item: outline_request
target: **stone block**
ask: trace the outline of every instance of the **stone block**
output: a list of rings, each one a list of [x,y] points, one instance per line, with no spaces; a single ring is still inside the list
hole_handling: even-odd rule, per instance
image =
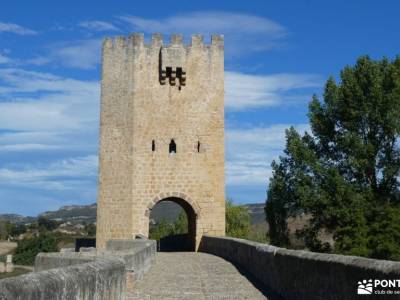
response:
[[[5,267],[5,271],[6,273],[10,273],[14,271],[14,264],[11,262],[6,262]]]

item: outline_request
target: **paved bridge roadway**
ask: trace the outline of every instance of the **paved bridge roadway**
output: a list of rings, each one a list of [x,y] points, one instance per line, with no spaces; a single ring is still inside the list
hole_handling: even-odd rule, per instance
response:
[[[149,271],[145,274],[143,279],[134,283],[134,287],[128,291],[128,300],[133,300],[184,299],[192,300],[203,299],[267,299],[265,292],[261,291],[252,280],[237,269],[234,265],[219,257],[204,253],[184,252],[158,252],[156,256],[154,263]],[[269,300],[274,298],[268,297]]]

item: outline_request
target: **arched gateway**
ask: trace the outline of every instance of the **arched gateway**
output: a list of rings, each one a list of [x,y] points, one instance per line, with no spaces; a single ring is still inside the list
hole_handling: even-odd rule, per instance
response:
[[[179,239],[172,237],[169,242],[175,242],[183,244],[174,246],[176,247],[167,246],[167,248],[177,249],[182,250],[192,251],[196,249],[196,236],[198,235],[196,230],[197,226],[197,220],[200,216],[200,210],[196,203],[189,197],[182,193],[167,193],[159,196],[149,203],[148,207],[145,212],[145,217],[150,217],[150,213],[153,208],[158,204],[165,201],[173,202],[181,207],[185,213],[188,221],[188,232],[183,236]],[[162,246],[163,242],[160,243]],[[166,249],[160,249],[163,250],[168,250]],[[166,242],[168,242],[168,238]]]
[[[212,36],[210,44],[204,43],[202,36],[192,35],[190,45],[184,45],[182,35],[172,35],[169,44],[164,44],[161,34],[153,34],[150,44],[145,44],[143,34],[134,34],[128,37],[120,37],[105,40],[103,46],[103,60],[101,101],[99,190],[97,220],[97,248],[104,248],[108,239],[131,239],[137,234],[148,235],[150,210],[160,201],[172,200],[182,206],[189,219],[189,237],[193,249],[197,249],[203,234],[216,235],[224,235],[225,227],[224,181],[224,48],[222,36]]]

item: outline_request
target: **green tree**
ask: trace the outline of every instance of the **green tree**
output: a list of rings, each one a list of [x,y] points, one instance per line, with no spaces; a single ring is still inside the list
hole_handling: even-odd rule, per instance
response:
[[[184,234],[188,232],[188,222],[186,213],[183,211],[181,211],[178,216],[176,220],[172,223],[168,222],[164,218],[159,221],[156,225],[150,229],[149,236],[150,239],[159,240],[164,237],[171,235],[173,235]]]
[[[14,256],[14,260],[16,264],[27,265],[33,265],[36,255],[40,252],[57,252],[58,250],[57,243],[57,239],[53,235],[49,234],[40,234],[39,237],[30,238],[26,238],[18,242],[18,245]]]
[[[226,202],[226,233],[228,236],[240,238],[248,238],[251,226],[250,221],[250,216],[248,210],[245,206],[234,205],[232,201],[228,200]]]
[[[88,236],[93,237],[97,236],[96,235],[96,225],[93,223],[89,223],[85,225],[85,230]]]
[[[287,144],[283,154],[278,162],[273,162],[273,176],[270,181],[266,206],[267,221],[269,222],[271,243],[282,246],[290,246],[286,221],[289,216],[305,213],[311,216],[310,224],[301,232],[309,249],[317,251],[331,251],[377,258],[400,260],[400,214],[399,191],[400,159],[399,139],[400,133],[400,56],[392,61],[386,59],[375,61],[366,56],[359,58],[355,66],[347,66],[341,71],[339,84],[332,78],[327,79],[322,102],[315,95],[309,106],[309,116],[312,134],[299,135],[293,127],[286,131]],[[335,245],[333,249],[319,241],[318,234],[322,229],[334,233]]]
[[[4,240],[8,238],[7,222],[1,220],[0,223],[0,240]]]
[[[59,224],[59,222],[52,220],[49,219],[45,217],[39,217],[37,222],[38,224],[39,230],[46,231],[51,231],[57,228]]]
[[[23,224],[16,224],[12,226],[10,230],[10,234],[12,237],[16,237],[26,232],[27,230],[26,226]]]
[[[18,236],[19,235],[26,232],[26,226],[22,224],[14,224],[8,221],[5,221],[1,220],[0,223],[0,240],[2,239],[6,239]]]
[[[186,213],[183,211],[181,211],[178,216],[173,225],[173,234],[183,234],[188,233],[188,221]]]
[[[174,234],[174,224],[170,223],[163,218],[154,226],[154,227],[150,229],[149,236],[149,238],[155,240],[159,240],[164,237]]]

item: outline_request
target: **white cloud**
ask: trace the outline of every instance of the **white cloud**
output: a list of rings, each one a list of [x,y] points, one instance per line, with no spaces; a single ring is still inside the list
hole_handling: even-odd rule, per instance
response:
[[[83,149],[96,147],[99,112],[99,83],[95,81],[82,81],[69,78],[64,78],[47,73],[27,71],[20,69],[11,68],[7,69],[0,69],[0,127],[3,131],[0,135],[0,151],[6,151],[49,150],[78,148]],[[88,140],[87,134],[95,135]],[[87,144],[94,143],[94,145]]]
[[[52,128],[47,129],[52,131],[22,131],[18,132],[14,131],[7,132],[0,134],[0,152],[6,153],[7,152],[21,152],[28,151],[32,154],[32,151],[67,151],[76,148],[72,146],[71,141],[66,133],[56,131]],[[34,130],[33,128],[29,130]]]
[[[26,60],[25,63],[28,64],[39,66],[42,66],[51,63],[52,59],[50,57],[38,56],[37,57]]]
[[[22,144],[16,144],[0,145],[0,152],[13,152],[26,151],[45,150],[52,150],[59,149],[62,147],[60,146],[43,144],[33,143],[24,143]]]
[[[292,92],[304,88],[318,87],[321,86],[321,81],[319,75],[307,74],[283,74],[261,75],[252,75],[235,72],[225,71],[225,89],[226,93],[225,98],[225,105],[228,109],[237,110],[260,107],[269,107],[283,104],[289,102],[293,105],[293,99],[287,95],[287,92]]]
[[[277,47],[282,43],[282,38],[287,35],[286,29],[281,25],[269,19],[253,15],[229,12],[215,11],[202,11],[172,16],[164,19],[147,19],[135,16],[123,16],[119,18],[132,26],[132,30],[146,32],[144,33],[160,32],[168,34],[175,33],[181,33],[188,35],[195,33],[207,35],[214,34],[225,34],[226,52],[228,57],[234,56],[255,51],[262,51]]]
[[[225,55],[229,58],[244,54],[248,54],[252,52],[262,51],[277,47],[283,43],[283,39],[287,34],[286,29],[281,25],[269,19],[253,15],[246,14],[212,11],[204,11],[172,16],[161,20],[149,19],[128,15],[119,17],[119,21],[123,20],[124,24],[120,24],[121,29],[128,33],[135,31],[139,31],[147,33],[162,32],[166,34],[177,33],[184,33],[188,39],[190,34],[204,34],[206,39],[210,39],[210,35],[214,33],[225,35]],[[42,65],[50,63],[56,63],[67,67],[87,70],[92,69],[100,64],[102,38],[89,38],[91,39],[73,41],[53,44],[49,49],[49,53],[45,56],[38,57],[28,60],[27,63],[35,65]],[[79,26],[86,28],[92,31],[115,31],[119,30],[114,23],[94,20],[79,23]]]
[[[228,128],[226,131],[225,141],[226,145],[226,181],[227,185],[258,185],[263,184],[266,189],[269,178],[272,174],[271,165],[272,161],[281,155],[285,145],[285,130],[289,128],[292,124],[276,124],[271,126],[255,127],[246,129],[244,128]],[[298,124],[294,125],[295,129],[302,133],[310,127],[306,124]]]
[[[16,68],[5,68],[0,70],[0,77],[3,83],[0,87],[0,99],[12,93],[18,93],[51,92],[55,93],[55,92],[67,94],[77,93],[87,95],[92,95],[99,92],[99,88],[98,81],[84,81],[57,76],[50,73],[32,71]]]
[[[33,58],[25,60],[26,64],[41,66],[49,64],[53,64],[65,67],[84,70],[91,70],[96,68],[101,63],[101,49],[102,39],[94,38],[90,39],[55,43],[47,47],[47,54],[42,56],[37,56]]]
[[[49,164],[29,165],[20,166],[12,168],[0,168],[0,179],[1,185],[29,188],[37,188],[45,190],[62,190],[75,189],[83,184],[87,184],[87,181],[91,181],[97,176],[98,164],[98,157],[95,155],[89,155],[89,156],[65,159],[54,162]]]
[[[84,40],[65,43],[60,43],[52,46],[50,56],[53,61],[60,62],[63,66],[80,69],[84,69],[86,70],[94,68],[100,64],[101,53],[101,49],[102,39],[87,39],[89,40]]]
[[[0,53],[0,64],[8,64],[12,62],[12,59]]]
[[[0,69],[0,153],[3,158],[0,162],[0,192],[5,206],[9,211],[30,213],[42,211],[51,207],[67,203],[86,202],[93,202],[96,198],[98,132],[99,108],[99,81],[87,81],[57,76],[49,73],[28,71],[16,68]],[[28,203],[35,208],[25,208],[14,203]],[[45,204],[43,199],[47,199]]]
[[[79,23],[79,26],[85,28],[89,30],[96,31],[117,31],[119,30],[116,26],[111,23],[102,21],[87,21]]]
[[[21,35],[33,35],[37,34],[37,32],[33,30],[23,27],[17,24],[11,23],[6,23],[0,22],[0,33],[3,32],[7,32],[16,34]]]

